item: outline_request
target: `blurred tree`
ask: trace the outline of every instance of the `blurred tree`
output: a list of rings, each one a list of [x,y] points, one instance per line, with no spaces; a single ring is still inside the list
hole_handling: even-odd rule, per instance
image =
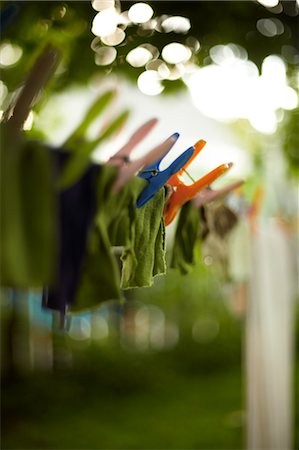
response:
[[[284,149],[285,155],[288,161],[291,173],[295,176],[299,176],[299,107],[297,109],[289,113],[286,119],[284,130]]]
[[[94,17],[98,14],[90,1],[50,1],[40,2],[32,1],[20,2],[3,1],[1,5],[2,39],[0,49],[3,55],[10,52],[17,61],[6,63],[2,56],[0,63],[1,70],[0,99],[5,100],[0,109],[5,110],[11,101],[11,95],[5,95],[15,91],[42,49],[48,42],[62,50],[63,57],[50,86],[52,92],[62,90],[73,85],[87,85],[90,79],[98,75],[102,77],[113,72],[121,74],[135,82],[145,68],[143,64],[135,68],[125,60],[129,52],[139,46],[147,45],[154,50],[151,64],[162,63],[161,50],[169,43],[177,42],[185,45],[193,52],[190,61],[195,67],[208,65],[213,62],[210,55],[211,48],[217,45],[233,43],[239,46],[236,51],[243,53],[260,68],[264,58],[271,54],[280,55],[286,64],[289,84],[296,89],[299,59],[298,18],[299,7],[296,1],[279,1],[276,7],[268,8],[255,1],[238,2],[234,1],[157,1],[147,2],[154,10],[153,23],[137,24],[127,20],[126,13],[136,2],[115,0],[116,8],[124,13],[123,22],[118,28],[125,32],[125,39],[117,45],[108,45],[102,37],[95,37],[91,30]],[[293,173],[298,173],[294,168],[298,163],[295,131],[297,115],[290,111],[286,125],[282,122],[281,130],[284,137],[285,154]],[[184,17],[190,21],[191,29],[170,31],[165,28],[163,21],[174,16]],[[180,73],[168,79],[163,79],[164,93],[171,95],[185,86]],[[111,51],[115,56],[108,65],[100,65],[99,56],[102,51]],[[176,71],[180,65],[166,63],[164,70]]]
[[[117,46],[118,56],[110,65],[100,67],[95,64],[91,43],[94,37],[90,30],[93,19],[97,13],[89,1],[49,1],[43,2],[28,1],[24,2],[15,2],[19,9],[1,34],[3,39],[21,47],[23,54],[17,63],[3,68],[2,78],[9,90],[15,89],[21,77],[32,63],[41,46],[50,41],[55,45],[63,49],[64,57],[57,75],[56,89],[61,89],[72,83],[86,83],[93,74],[100,72],[109,73],[113,70],[124,74],[135,81],[144,68],[130,66],[125,59],[130,50],[146,42],[157,47],[159,51],[169,42],[180,42],[192,46],[191,36],[200,42],[200,49],[195,51],[192,58],[199,65],[210,64],[209,50],[213,46],[232,42],[246,48],[248,57],[260,67],[264,58],[270,54],[282,55],[291,72],[298,63],[299,54],[298,45],[298,7],[295,1],[281,1],[276,8],[267,8],[253,1],[240,2],[232,1],[175,1],[156,1],[148,2],[154,10],[154,17],[164,19],[171,15],[187,17],[191,22],[191,29],[185,33],[167,32],[163,28],[156,27],[159,31],[131,23],[123,26],[126,32],[126,39]],[[171,82],[167,82],[165,92],[180,87],[184,84],[175,80]],[[128,1],[120,1],[121,11],[127,10],[137,2]],[[256,25],[260,19],[271,19],[262,30]],[[5,11],[12,2],[3,1],[1,11]]]

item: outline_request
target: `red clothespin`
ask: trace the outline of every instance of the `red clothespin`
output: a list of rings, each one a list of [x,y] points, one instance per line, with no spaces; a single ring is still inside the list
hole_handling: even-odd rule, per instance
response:
[[[177,213],[183,204],[195,197],[199,192],[199,191],[208,186],[220,176],[227,172],[231,167],[233,163],[223,164],[221,165],[190,185],[186,185],[182,180],[181,177],[183,173],[192,161],[202,149],[206,142],[200,139],[195,145],[195,151],[192,157],[179,173],[171,177],[167,184],[172,188],[172,193],[165,207],[164,212],[165,224],[168,225],[173,221]]]

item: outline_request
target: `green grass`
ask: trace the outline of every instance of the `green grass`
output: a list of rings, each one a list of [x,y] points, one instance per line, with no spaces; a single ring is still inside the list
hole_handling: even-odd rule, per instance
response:
[[[111,355],[100,352],[96,358],[85,355],[85,359],[77,361],[73,370],[60,371],[50,374],[37,374],[20,378],[3,389],[2,396],[4,420],[2,449],[194,449],[239,449],[243,447],[243,426],[241,373],[238,368],[207,373],[196,373],[179,366],[178,361],[173,364],[173,356],[166,354],[137,355],[120,353]]]

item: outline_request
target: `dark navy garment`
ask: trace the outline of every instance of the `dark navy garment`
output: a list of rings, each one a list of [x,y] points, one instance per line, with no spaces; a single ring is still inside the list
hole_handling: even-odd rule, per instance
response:
[[[93,221],[96,210],[96,187],[100,166],[95,164],[90,164],[88,168],[79,181],[69,188],[58,193],[58,213],[59,223],[58,227],[59,247],[58,268],[55,286],[50,286],[44,290],[43,301],[43,306],[47,308],[59,311],[63,314],[66,312],[66,307],[74,302],[77,286],[86,249],[88,233]],[[58,149],[50,150],[53,159],[54,179],[57,180],[69,158],[71,153]]]
[[[1,34],[3,37],[3,34],[6,30],[12,23],[18,15],[23,5],[19,2],[15,2],[15,3],[10,4],[0,11],[0,26]]]

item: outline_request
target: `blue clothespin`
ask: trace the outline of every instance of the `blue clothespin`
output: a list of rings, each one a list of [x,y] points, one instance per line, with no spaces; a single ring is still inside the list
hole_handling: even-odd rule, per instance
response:
[[[139,208],[145,205],[155,194],[161,188],[166,184],[170,177],[176,173],[184,166],[194,153],[194,147],[190,147],[185,151],[173,162],[165,170],[161,171],[159,169],[161,162],[165,156],[165,155],[160,159],[154,163],[144,168],[138,175],[139,177],[147,180],[148,184],[142,192],[137,200],[136,206]],[[176,141],[178,138],[180,133],[175,133]]]

